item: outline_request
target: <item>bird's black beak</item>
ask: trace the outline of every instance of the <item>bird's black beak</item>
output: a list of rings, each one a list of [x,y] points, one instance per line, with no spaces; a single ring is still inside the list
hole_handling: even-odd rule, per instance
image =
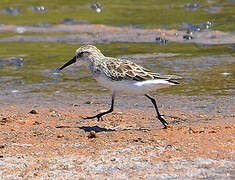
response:
[[[58,69],[61,70],[70,65],[76,62],[76,56],[74,56],[71,60],[66,63],[61,67]]]

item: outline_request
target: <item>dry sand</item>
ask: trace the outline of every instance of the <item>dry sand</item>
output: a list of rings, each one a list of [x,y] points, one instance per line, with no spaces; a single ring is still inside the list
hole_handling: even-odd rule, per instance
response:
[[[34,100],[27,100],[18,104],[10,105],[6,104],[0,107],[0,179],[76,179],[80,178],[93,179],[103,179],[107,178],[116,179],[190,179],[194,178],[217,179],[235,179],[234,168],[234,144],[235,114],[233,110],[233,100],[225,97],[219,98],[209,98],[187,97],[164,96],[160,97],[160,110],[170,124],[169,129],[162,129],[162,125],[156,120],[154,111],[150,103],[142,98],[120,97],[116,104],[115,112],[104,117],[102,121],[90,120],[83,120],[80,116],[92,115],[108,107],[109,100],[108,96],[102,95],[98,99],[93,96],[82,96],[77,98],[77,102],[58,98],[62,103],[52,102],[43,104],[43,100],[35,106],[27,102],[34,102]],[[33,114],[29,113],[32,109],[36,110]]]

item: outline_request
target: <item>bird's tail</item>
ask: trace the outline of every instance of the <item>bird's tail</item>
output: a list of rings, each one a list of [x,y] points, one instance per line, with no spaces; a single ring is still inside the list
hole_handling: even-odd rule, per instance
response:
[[[163,79],[171,83],[177,85],[175,84],[180,84],[177,80],[183,79],[182,78],[182,77],[174,75],[160,75],[159,73],[159,76],[155,76],[155,78],[159,79]]]

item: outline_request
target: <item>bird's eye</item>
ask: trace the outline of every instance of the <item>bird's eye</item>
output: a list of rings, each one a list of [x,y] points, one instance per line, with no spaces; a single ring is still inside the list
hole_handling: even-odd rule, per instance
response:
[[[80,51],[79,56],[82,56],[88,53],[89,52],[87,52],[83,51],[85,52],[81,52]]]

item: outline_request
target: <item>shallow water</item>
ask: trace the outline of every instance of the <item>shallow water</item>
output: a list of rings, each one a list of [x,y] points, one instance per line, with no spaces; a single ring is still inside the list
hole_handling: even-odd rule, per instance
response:
[[[234,77],[235,69],[234,67],[235,61],[233,50],[227,45],[220,45],[204,47],[193,44],[188,44],[172,43],[166,46],[150,43],[115,43],[111,44],[96,44],[104,52],[106,56],[110,56],[117,57],[127,55],[126,58],[133,60],[156,72],[163,74],[174,74],[184,77],[181,81],[181,85],[160,91],[163,93],[169,94],[196,95],[234,95],[235,88],[234,87],[235,81]],[[57,92],[58,93],[68,92],[79,93],[84,92],[99,93],[108,91],[97,85],[88,72],[86,68],[82,67],[72,66],[60,73],[55,70],[62,65],[73,56],[76,49],[79,45],[74,45],[62,43],[2,43],[0,45],[1,60],[0,58],[0,85],[1,95],[21,93],[34,93],[38,92],[51,93]],[[161,57],[155,57],[145,53],[157,53],[162,52]],[[177,53],[169,57],[172,52]],[[5,45],[11,44],[10,47]]]
[[[234,5],[233,1],[228,1],[214,0],[206,1],[200,0],[195,3],[189,3],[188,1],[176,0],[173,4],[171,0],[147,1],[133,1],[129,0],[121,2],[108,0],[100,2],[102,6],[102,10],[99,14],[95,8],[91,5],[95,1],[61,1],[57,0],[52,2],[36,1],[28,0],[23,3],[12,1],[2,0],[0,8],[0,24],[11,25],[29,25],[32,27],[50,27],[56,24],[101,24],[121,26],[130,26],[140,28],[184,29],[189,26],[190,31],[198,31],[198,27],[204,26],[206,21],[212,21],[212,30],[229,31],[234,31],[235,26],[234,15]],[[24,27],[19,26],[16,31],[6,31],[0,32],[0,38],[15,37],[19,34],[24,37],[29,36],[34,42],[23,42],[23,40],[16,40],[19,42],[0,42],[0,96],[24,93],[59,93],[68,92],[79,93],[83,92],[96,93],[100,93],[107,92],[107,90],[97,85],[85,68],[81,67],[71,67],[62,72],[56,72],[56,68],[58,68],[73,56],[76,49],[81,45],[71,40],[64,42],[39,42],[33,38],[58,36],[64,38],[63,36],[72,34],[77,35],[76,33],[62,31],[54,33],[42,33],[24,32]],[[234,45],[230,44],[216,45],[168,42],[165,46],[157,43],[123,43],[95,44],[107,56],[118,57],[128,55],[129,58],[157,72],[164,74],[175,74],[184,77],[179,86],[160,91],[161,93],[170,94],[195,95],[235,95],[235,70]],[[150,53],[162,53],[160,57]]]
[[[149,0],[145,1],[139,0],[111,1],[113,0],[99,1],[102,7],[102,11],[99,13],[93,8],[91,8],[91,5],[97,2],[92,0],[85,1],[81,0],[73,1],[72,0],[66,1],[56,0],[52,1],[34,0],[26,0],[22,3],[18,1],[1,0],[0,9],[0,23],[6,24],[29,25],[51,25],[55,24],[68,23],[68,17],[70,20],[70,24],[85,23],[89,23],[124,26],[125,25],[131,25],[139,27],[148,27],[179,28],[180,24],[185,23],[189,23],[200,24],[207,21],[215,21],[215,29],[226,31],[233,31],[235,23],[234,18],[234,5],[233,1],[225,0],[198,0],[195,2],[191,2],[187,0]],[[34,11],[42,5],[46,11]]]

